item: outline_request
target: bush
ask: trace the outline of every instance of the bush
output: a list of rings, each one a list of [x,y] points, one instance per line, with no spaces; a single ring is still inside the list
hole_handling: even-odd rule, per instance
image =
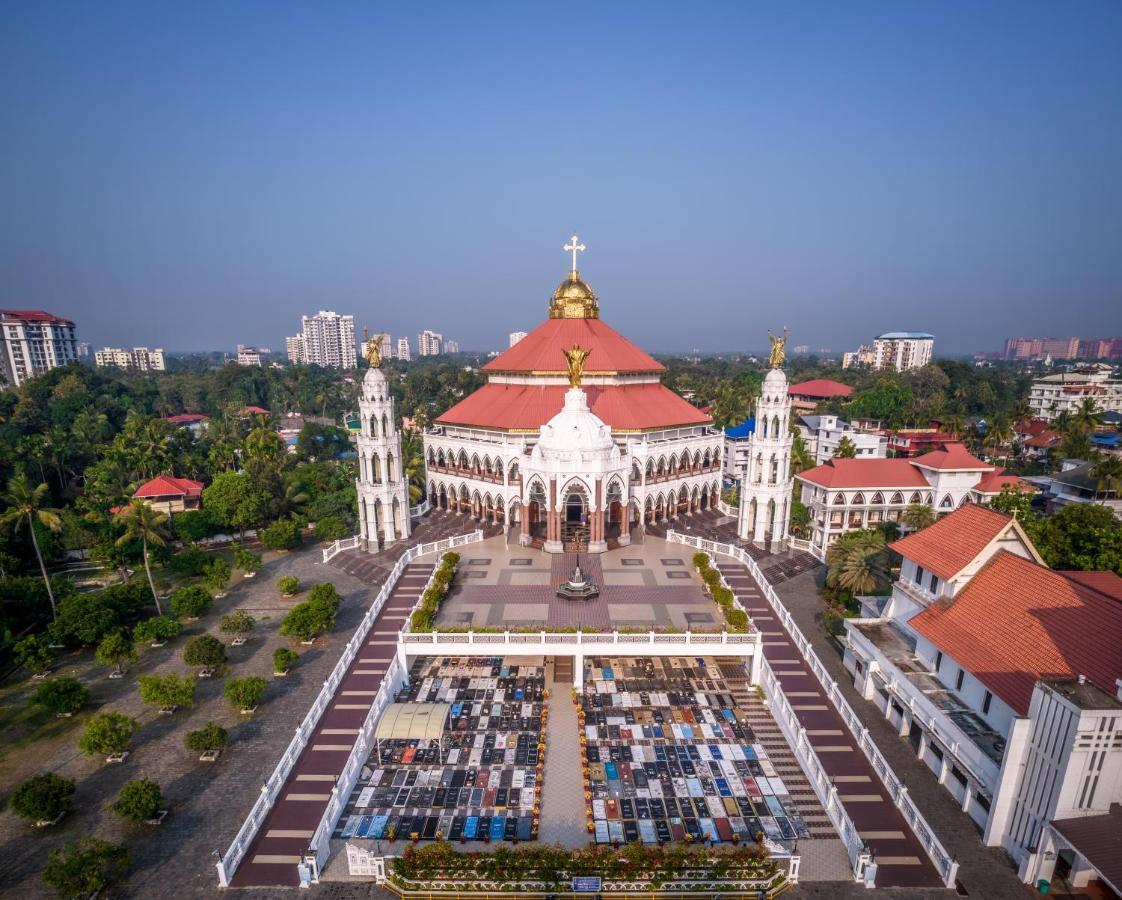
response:
[[[117,799],[112,806],[113,811],[120,816],[134,822],[141,822],[154,818],[159,811],[163,801],[159,785],[149,779],[136,779],[128,782],[123,786]]]
[[[704,583],[712,589],[720,584],[721,580],[720,572],[715,569],[710,568],[702,571],[701,576]]]
[[[176,616],[193,618],[201,615],[207,611],[213,602],[213,596],[203,587],[195,585],[178,588],[172,593],[170,599],[170,606],[172,611]]]
[[[287,575],[279,578],[277,582],[277,586],[278,590],[282,596],[293,596],[299,591],[299,579],[295,576],[291,575]]]
[[[228,585],[231,574],[230,565],[221,557],[212,559],[206,568],[204,575],[204,582],[207,588],[214,591],[220,591]]]
[[[88,755],[112,754],[122,752],[127,748],[132,736],[138,728],[137,720],[112,711],[97,714],[88,721],[84,732],[78,742],[79,748]]]
[[[54,773],[44,773],[33,777],[19,785],[11,797],[9,806],[17,815],[35,822],[42,821],[50,821],[71,808],[70,796],[75,792],[75,783]]]
[[[302,602],[293,607],[283,619],[280,628],[280,633],[287,637],[294,637],[304,640],[312,640],[320,634],[330,629],[334,623],[334,617],[323,605],[309,602]]]
[[[289,671],[299,658],[298,654],[286,647],[279,647],[274,651],[273,660],[274,672],[285,672]]]
[[[313,586],[308,593],[307,602],[324,610],[333,617],[341,602],[341,597],[332,583],[321,583]]]
[[[700,551],[692,555],[692,564],[697,568],[701,570],[707,569],[709,566],[709,555]]]
[[[262,567],[262,557],[249,550],[242,548],[238,548],[235,552],[234,563],[237,568],[247,572],[257,572]]]
[[[713,589],[712,594],[715,601],[722,610],[728,611],[732,606],[734,597],[730,588],[720,586]]]
[[[411,631],[418,632],[430,631],[432,628],[432,613],[424,608],[414,611],[411,617]]]
[[[44,883],[56,890],[61,897],[94,896],[106,891],[123,878],[128,866],[128,853],[126,847],[92,837],[84,837],[51,852],[41,876]]]
[[[216,533],[217,526],[208,510],[202,509],[200,510],[187,510],[179,513],[172,517],[172,527],[177,537],[184,543],[194,543]]]
[[[185,737],[185,744],[188,749],[194,752],[201,753],[224,749],[229,743],[229,737],[227,731],[212,721],[201,729],[188,732]]]
[[[165,642],[177,636],[180,632],[182,627],[180,622],[172,616],[165,615],[150,618],[142,621],[135,626],[133,633],[133,638],[135,642],[154,643]]]
[[[177,706],[193,706],[195,691],[195,681],[189,676],[180,677],[173,674],[140,676],[139,685],[142,700],[146,703],[161,708]]]
[[[219,640],[210,635],[199,635],[189,640],[184,647],[183,656],[184,662],[189,666],[209,668],[217,667],[226,662],[225,645]]]
[[[222,632],[228,634],[240,635],[249,634],[254,629],[255,623],[255,619],[243,611],[239,610],[221,617],[219,628]]]
[[[43,637],[33,634],[22,639],[15,644],[13,649],[15,661],[21,666],[28,669],[34,673],[40,674],[50,669],[54,662],[54,656]]]
[[[448,551],[442,555],[442,561],[454,567],[460,562],[460,554],[452,551]]]
[[[61,642],[84,646],[95,646],[109,634],[118,629],[128,620],[137,615],[151,603],[152,597],[149,586],[140,579],[124,584],[116,584],[102,590],[72,595],[59,601],[58,617],[51,627],[51,633]]]
[[[729,625],[733,631],[742,632],[747,630],[750,623],[748,615],[744,610],[738,609],[731,609],[725,614]]]
[[[258,536],[262,544],[269,549],[280,550],[288,550],[298,546],[300,539],[300,532],[298,523],[293,520],[277,520],[260,531]]]
[[[224,686],[223,693],[235,710],[252,709],[259,704],[267,686],[267,682],[263,678],[257,677],[244,678],[228,680]]]
[[[76,679],[68,676],[51,679],[41,684],[36,691],[33,698],[33,702],[58,715],[75,713],[90,700],[90,691]]]
[[[205,571],[210,559],[207,553],[193,545],[187,547],[173,557],[170,562],[170,568],[175,572],[182,575],[193,577],[201,576]]]
[[[314,531],[316,538],[321,541],[330,543],[346,537],[349,531],[348,527],[341,517],[335,516],[326,516],[317,521]]]
[[[110,634],[103,639],[96,649],[95,656],[96,660],[104,665],[111,665],[115,667],[116,671],[120,672],[123,666],[136,662],[137,656],[133,642],[130,637],[119,631]]]

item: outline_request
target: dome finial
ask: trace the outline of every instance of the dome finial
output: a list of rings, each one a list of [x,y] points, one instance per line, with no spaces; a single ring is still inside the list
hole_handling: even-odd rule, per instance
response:
[[[572,252],[572,259],[571,276],[575,278],[578,274],[577,253],[582,252],[586,250],[586,245],[578,242],[579,240],[575,233],[571,238],[571,243],[564,245],[563,250]]]

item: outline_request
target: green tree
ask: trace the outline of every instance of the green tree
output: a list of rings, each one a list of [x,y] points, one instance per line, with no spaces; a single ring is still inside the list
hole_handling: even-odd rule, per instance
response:
[[[197,585],[192,585],[176,589],[171,595],[170,604],[173,614],[180,617],[197,618],[207,611],[213,603],[213,596],[204,588]]]
[[[32,701],[57,715],[66,715],[75,713],[90,700],[90,691],[75,678],[67,676],[50,679],[38,686]]]
[[[71,797],[75,791],[75,783],[54,773],[43,773],[24,781],[13,793],[9,801],[10,808],[18,815],[34,822],[44,821],[50,822],[71,808]]]
[[[318,540],[329,543],[339,540],[347,536],[349,530],[343,519],[337,516],[327,516],[317,521],[315,527],[315,535]]]
[[[262,544],[270,549],[279,550],[291,549],[297,546],[300,540],[300,529],[296,520],[288,519],[286,520],[278,520],[265,527],[259,534],[259,538]]]
[[[216,591],[221,591],[228,585],[231,574],[231,570],[229,565],[223,558],[215,558],[210,561],[206,568],[204,576],[204,582],[209,589]]]
[[[113,844],[94,837],[84,837],[51,852],[41,877],[45,884],[54,889],[63,898],[94,896],[106,891],[121,880],[127,871],[129,859],[127,850],[123,845]]]
[[[1099,505],[1070,504],[1064,507],[1054,515],[1039,521],[1032,536],[1035,545],[1049,567],[1061,570],[1109,570],[1122,575],[1122,523],[1109,508]]]
[[[27,524],[34,550],[52,609],[52,617],[58,618],[53,588],[47,572],[36,529],[36,523],[52,532],[61,530],[62,522],[59,511],[45,505],[49,489],[45,482],[33,488],[26,475],[21,474],[10,479],[3,499],[7,508],[0,515],[0,527],[18,529],[23,523]]]
[[[330,629],[334,623],[334,616],[325,606],[305,601],[294,606],[286,615],[282,621],[280,629],[280,633],[285,636],[298,638],[305,641],[311,641],[320,634]]]
[[[229,743],[229,736],[225,729],[213,722],[209,722],[201,729],[188,732],[185,737],[185,744],[188,750],[198,753],[204,753],[224,749]]]
[[[900,518],[901,525],[914,531],[922,530],[936,521],[936,515],[929,505],[920,503],[908,505],[903,511]]]
[[[31,634],[15,643],[13,650],[15,659],[18,664],[36,674],[41,674],[47,671],[53,666],[55,659],[47,643],[40,635]]]
[[[210,635],[200,635],[190,639],[184,647],[183,656],[184,661],[188,666],[208,668],[215,668],[225,663],[225,646],[222,642]]]
[[[1096,489],[1096,501],[1101,494],[1104,498],[1112,497],[1117,498],[1122,492],[1122,460],[1117,457],[1105,457],[1095,463],[1089,474],[1094,481]]]
[[[1102,411],[1093,397],[1084,397],[1072,414],[1071,423],[1074,428],[1088,435],[1094,433],[1101,421]]]
[[[844,534],[830,546],[826,553],[827,573],[826,583],[828,587],[844,589],[854,594],[872,594],[888,585],[888,553],[883,533],[876,531],[858,531]]]
[[[116,672],[121,673],[124,665],[136,663],[137,656],[133,642],[124,632],[116,631],[107,635],[99,644],[95,652],[95,658],[101,664],[114,666]]]
[[[124,526],[124,531],[117,540],[117,545],[122,546],[137,540],[141,541],[143,561],[149,585],[158,615],[162,615],[162,610],[150,567],[149,546],[163,547],[166,543],[168,516],[137,497],[116,515],[117,521]]]
[[[256,526],[264,519],[268,506],[268,498],[246,473],[223,472],[215,476],[211,484],[203,490],[203,504],[217,519],[221,524],[243,533],[245,529]]]
[[[273,658],[274,672],[279,673],[287,672],[299,659],[298,654],[286,647],[279,647],[274,651]]]
[[[244,548],[238,548],[235,552],[234,562],[235,566],[245,572],[250,572],[254,573],[260,570],[262,563],[262,556]]]
[[[1002,489],[1000,493],[989,502],[991,508],[1006,515],[1015,517],[1023,524],[1032,520],[1033,516],[1031,505],[1032,501],[1032,493],[1022,490],[1016,486],[1006,484]]]
[[[290,575],[286,575],[278,578],[277,583],[278,590],[282,596],[293,596],[299,591],[299,580],[296,576]]]
[[[228,680],[224,686],[223,693],[235,710],[249,710],[258,706],[267,687],[267,682],[259,677],[248,677]]]
[[[255,619],[243,611],[239,610],[221,617],[219,628],[223,633],[238,636],[247,635],[253,631],[255,624]]]
[[[143,822],[155,818],[163,803],[162,793],[158,784],[148,779],[137,779],[125,783],[112,807],[113,811],[121,817],[134,822]]]
[[[79,749],[89,755],[97,755],[121,753],[127,748],[133,735],[139,726],[136,720],[119,713],[108,711],[96,715],[87,721],[85,729],[78,742]]]
[[[177,706],[189,707],[194,704],[195,688],[195,680],[189,676],[180,677],[170,673],[162,675],[143,675],[138,679],[141,698],[147,704],[162,708],[169,708]]]
[[[833,455],[834,459],[852,459],[856,458],[858,451],[856,444],[847,436],[843,436],[839,441]]]
[[[141,621],[134,627],[133,636],[135,642],[156,643],[163,643],[175,637],[180,633],[182,626],[178,619],[171,616],[158,616]]]

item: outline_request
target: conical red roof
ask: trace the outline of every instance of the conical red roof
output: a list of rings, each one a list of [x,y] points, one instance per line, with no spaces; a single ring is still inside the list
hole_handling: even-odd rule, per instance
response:
[[[545,321],[514,346],[484,366],[483,370],[489,372],[550,373],[566,373],[566,362],[562,350],[571,348],[575,343],[591,352],[584,367],[584,374],[641,373],[662,373],[666,368],[598,318],[558,318]]]

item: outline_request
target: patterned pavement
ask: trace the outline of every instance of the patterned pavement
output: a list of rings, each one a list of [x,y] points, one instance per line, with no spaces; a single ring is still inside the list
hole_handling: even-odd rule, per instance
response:
[[[757,584],[743,565],[724,557],[718,557],[719,568],[730,586],[763,634],[764,654],[789,699],[801,725],[807,729],[807,737],[838,790],[840,799],[862,838],[870,848],[878,865],[877,887],[941,887],[941,882],[923,848],[886,792],[880,780],[843,721],[822,691],[817,678],[804,667],[804,660],[785,629],[777,619]]]
[[[391,660],[396,652],[397,634],[406,616],[419,597],[433,567],[433,562],[411,564],[404,572],[372,626],[365,642],[340,684],[330,705],[324,712],[232,880],[235,887],[298,886],[297,865],[317,827],[331,796],[331,788],[341,773]]]

